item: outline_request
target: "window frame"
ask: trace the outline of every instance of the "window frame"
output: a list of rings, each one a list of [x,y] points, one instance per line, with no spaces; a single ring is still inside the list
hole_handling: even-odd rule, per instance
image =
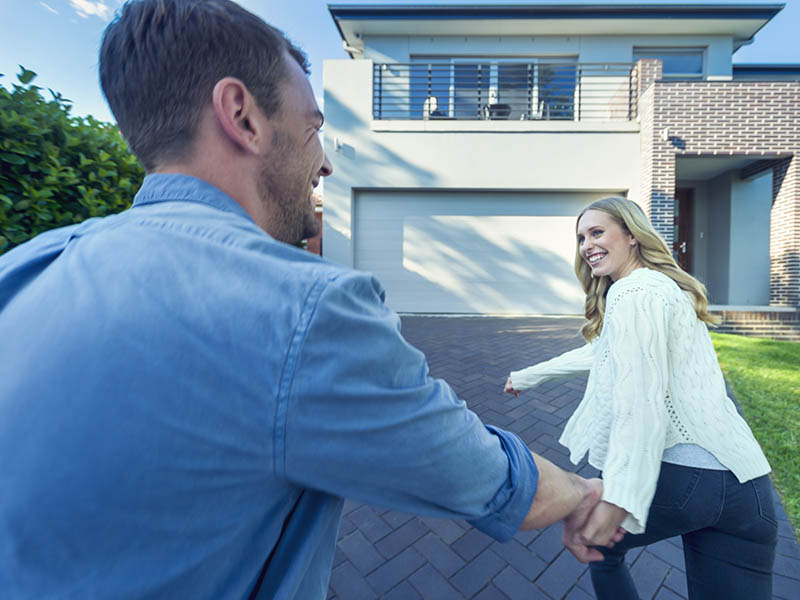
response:
[[[456,119],[456,89],[455,78],[456,66],[460,64],[483,65],[489,65],[489,77],[486,89],[486,107],[503,102],[500,87],[500,66],[528,65],[535,65],[532,75],[531,92],[531,112],[535,112],[540,100],[539,77],[539,65],[557,64],[574,65],[577,73],[578,63],[579,56],[572,54],[553,56],[486,56],[452,55],[409,55],[410,64],[430,64],[445,65],[449,63],[449,86],[447,98],[447,117]]]
[[[706,79],[707,73],[707,47],[693,46],[680,47],[678,46],[634,46],[632,49],[632,58],[634,63],[641,59],[648,58],[654,58],[662,60],[662,79],[687,79],[702,80]],[[700,72],[666,72],[663,70],[664,56],[700,56]]]

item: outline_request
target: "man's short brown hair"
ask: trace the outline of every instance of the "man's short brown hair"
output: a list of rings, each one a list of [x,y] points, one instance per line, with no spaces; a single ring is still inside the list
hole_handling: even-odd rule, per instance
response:
[[[121,131],[147,171],[151,171],[165,161],[183,158],[194,139],[201,112],[210,101],[214,84],[229,75],[242,81],[267,116],[272,116],[280,106],[279,85],[286,76],[284,57],[287,52],[308,72],[306,57],[278,30],[230,0],[129,0],[106,29],[100,51],[100,77],[102,89]]]

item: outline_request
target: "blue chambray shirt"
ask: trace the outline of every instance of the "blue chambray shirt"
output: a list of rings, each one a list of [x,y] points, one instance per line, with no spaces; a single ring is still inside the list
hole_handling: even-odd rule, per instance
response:
[[[149,175],[128,212],[45,233],[0,258],[0,595],[10,598],[292,598],[325,599],[344,497],[417,514],[466,519],[496,539],[507,540],[516,532],[531,504],[537,485],[537,472],[529,452],[516,435],[483,425],[443,381],[429,377],[425,356],[402,339],[398,317],[383,304],[383,290],[372,276],[338,266],[266,236],[233,199],[203,181],[185,175]]]

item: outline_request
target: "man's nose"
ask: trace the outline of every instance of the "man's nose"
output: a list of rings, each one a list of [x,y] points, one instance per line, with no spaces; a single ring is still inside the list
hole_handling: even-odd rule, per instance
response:
[[[331,175],[333,171],[332,165],[328,159],[327,155],[324,155],[324,161],[320,169],[319,174],[324,177],[327,177]]]

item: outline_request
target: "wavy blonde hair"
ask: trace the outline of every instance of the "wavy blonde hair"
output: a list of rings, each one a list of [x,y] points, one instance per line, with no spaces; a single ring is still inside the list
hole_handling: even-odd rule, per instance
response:
[[[643,266],[667,275],[682,289],[690,294],[697,318],[709,324],[716,325],[720,319],[708,312],[707,292],[705,286],[678,266],[665,242],[656,231],[640,207],[632,201],[621,197],[606,197],[594,202],[583,209],[576,221],[576,230],[581,217],[589,210],[596,210],[604,212],[626,232],[632,235],[637,241],[636,247],[639,260]],[[593,277],[589,266],[580,255],[580,245],[576,242],[575,269],[576,275],[586,295],[585,306],[585,316],[587,320],[581,328],[581,332],[586,340],[590,341],[599,335],[602,329],[607,293],[613,281],[607,276]]]

